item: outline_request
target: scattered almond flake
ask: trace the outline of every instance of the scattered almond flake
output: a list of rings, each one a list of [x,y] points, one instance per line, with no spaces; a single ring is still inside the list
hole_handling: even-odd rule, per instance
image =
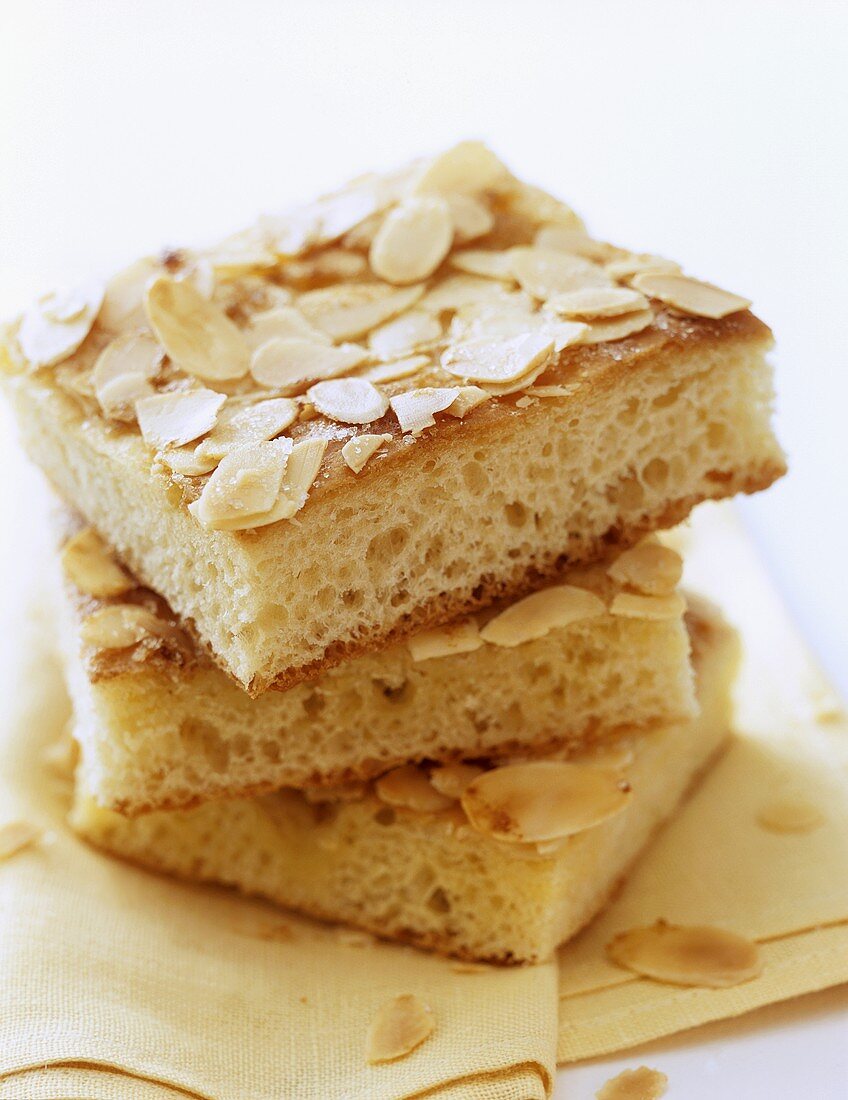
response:
[[[108,281],[102,306],[98,318],[100,324],[109,331],[117,332],[131,324],[135,326],[146,322],[143,305],[145,285],[156,275],[161,273],[162,267],[155,257],[145,257],[133,263],[119,272]]]
[[[391,442],[392,438],[391,434],[365,434],[353,437],[345,443],[341,450],[342,457],[349,468],[356,474],[360,473],[371,457],[386,443]]]
[[[638,291],[628,287],[590,287],[566,292],[554,296],[547,301],[547,308],[563,316],[584,319],[593,319],[618,316],[648,307],[648,300]]]
[[[568,205],[536,186],[514,180],[507,193],[508,203],[512,213],[537,224],[548,223],[560,225],[579,230],[584,228],[581,219]]]
[[[52,292],[37,299],[24,313],[17,330],[17,342],[30,367],[39,368],[52,366],[65,360],[77,350],[91,331],[103,301],[104,291],[103,286],[92,284],[77,290]]]
[[[472,194],[485,191],[510,177],[507,169],[494,153],[480,141],[463,141],[430,160],[423,165],[413,183],[412,192],[416,194],[430,193],[451,194]]]
[[[489,621],[480,632],[484,641],[500,646],[514,647],[546,635],[552,630],[565,628],[576,622],[595,617],[606,612],[605,605],[597,595],[585,589],[570,585],[554,585],[532,594],[512,604]]]
[[[66,542],[62,549],[60,557],[65,576],[82,593],[97,598],[113,597],[135,588],[137,583],[120,565],[114,558],[104,542],[93,528],[89,527],[81,530]]]
[[[359,378],[348,378],[344,379],[320,382],[308,389],[307,398],[321,414],[341,423],[354,424],[368,424],[380,419],[386,412],[389,406],[388,399],[369,381]]]
[[[541,226],[536,232],[533,243],[535,247],[554,250],[581,256],[596,263],[603,263],[613,259],[621,254],[621,250],[607,243],[594,240],[583,230],[559,224],[547,224]]]
[[[277,256],[264,247],[261,242],[244,235],[240,238],[231,238],[207,254],[206,259],[212,268],[215,274],[225,279],[239,278],[243,275],[276,267],[278,263]]]
[[[517,843],[537,843],[557,840],[587,830],[620,813],[627,807],[631,796],[629,789],[623,789],[614,773],[561,761],[540,760],[498,767],[485,772],[468,785],[460,800],[472,826],[479,831],[501,840]]]
[[[204,298],[190,281],[176,279],[163,275],[155,278],[146,288],[144,303],[150,325],[174,364],[186,373],[207,381],[222,381],[240,378],[247,373],[250,361],[249,348],[244,336],[222,310]]]
[[[389,402],[400,424],[402,431],[416,435],[425,429],[435,424],[434,414],[446,410],[459,396],[459,387],[445,388],[425,387],[392,396]]]
[[[80,627],[80,637],[83,643],[101,650],[123,649],[133,646],[151,636],[166,637],[174,633],[175,628],[169,623],[142,607],[130,604],[120,605],[116,604],[100,608],[84,618]]]
[[[660,256],[649,254],[631,254],[608,262],[605,266],[608,274],[617,281],[626,282],[641,273],[677,273],[681,271],[680,265],[673,261]]]
[[[452,254],[450,258],[451,265],[461,271],[486,278],[502,280],[509,283],[513,283],[517,280],[513,272],[513,258],[511,250],[502,251],[474,249],[466,249]]]
[[[215,425],[219,412],[227,396],[205,388],[187,391],[159,393],[136,400],[135,410],[144,441],[158,450],[171,446],[181,446],[196,439],[210,431]]]
[[[488,234],[494,226],[496,220],[490,209],[479,200],[466,195],[453,193],[444,196],[449,208],[454,227],[454,236],[456,241],[464,243]]]
[[[5,860],[37,842],[43,834],[41,829],[25,821],[13,821],[0,826],[0,860]]]
[[[632,764],[635,758],[635,754],[632,742],[626,739],[621,739],[611,743],[603,742],[596,743],[568,756],[570,762],[584,766],[620,771],[624,770]]]
[[[682,595],[676,592],[664,595],[645,595],[626,592],[619,592],[614,597],[609,609],[612,614],[624,617],[658,621],[676,619],[682,616],[686,609],[686,604]]]
[[[307,292],[298,299],[298,307],[310,322],[335,340],[354,339],[365,335],[373,329],[407,310],[421,298],[425,289],[423,285],[395,288],[379,283],[338,285]]]
[[[299,412],[298,402],[289,398],[271,398],[244,405],[228,403],[223,406],[216,425],[206,438],[197,447],[194,453],[199,464],[211,460],[213,466],[229,452],[239,447],[271,440],[278,436],[297,419]]]
[[[476,619],[472,617],[454,622],[445,626],[422,631],[407,640],[407,646],[414,661],[418,662],[474,651],[483,645]]]
[[[130,421],[135,419],[134,401],[154,393],[151,381],[159,373],[162,363],[162,349],[151,336],[143,332],[130,332],[118,336],[106,346],[97,359],[91,375],[91,380],[96,397],[105,416],[111,419]]]
[[[196,517],[205,528],[234,530],[255,526],[254,521],[270,512],[278,498],[283,476],[293,443],[287,438],[244,445],[231,451],[223,457],[194,505]]]
[[[641,1066],[636,1069],[623,1071],[616,1076],[608,1080],[596,1094],[596,1100],[658,1100],[666,1094],[668,1082],[666,1075],[652,1068]]]
[[[445,411],[452,416],[462,419],[475,408],[491,399],[492,395],[482,388],[474,386],[459,387],[457,396]]]
[[[583,342],[589,328],[587,324],[577,321],[552,321],[548,320],[541,324],[538,331],[543,335],[550,337],[554,342],[554,351],[558,353],[567,347]]]
[[[446,349],[441,358],[441,367],[449,373],[466,381],[499,384],[511,383],[525,377],[536,367],[545,361],[554,350],[554,341],[544,334],[532,333],[528,335],[499,340],[476,339]]]
[[[381,194],[379,189],[366,182],[365,184],[349,186],[321,199],[315,204],[319,215],[318,243],[328,243],[341,237],[353,229],[367,218],[380,212],[388,203],[391,196],[387,194]]]
[[[731,987],[753,979],[761,973],[763,967],[759,949],[755,943],[735,933],[715,927],[677,926],[659,920],[655,925],[622,932],[607,945],[607,954],[613,962],[642,976],[678,985],[717,988]]]
[[[405,285],[419,282],[431,275],[442,262],[450,249],[453,238],[453,224],[448,204],[439,197],[414,196],[404,200],[387,215],[375,236],[369,252],[369,260],[372,271],[380,278],[392,284]]]
[[[468,302],[458,308],[451,322],[450,337],[456,343],[479,338],[511,337],[524,335],[537,330],[550,320],[535,310],[533,300],[521,291],[509,292],[501,289],[496,291],[498,299]]]
[[[346,249],[368,251],[383,220],[382,212],[369,216],[343,236],[341,243]]]
[[[452,799],[460,799],[471,782],[485,771],[481,766],[464,763],[456,763],[435,767],[430,774],[430,781],[432,785],[440,794]]]
[[[157,453],[156,460],[170,470],[172,474],[184,477],[196,477],[204,475],[214,470],[220,460],[216,457],[200,457],[196,447],[184,447],[180,448],[168,448]]]
[[[528,395],[543,398],[567,398],[573,396],[580,388],[579,382],[575,384],[540,386],[528,387],[526,391]]]
[[[635,276],[631,284],[649,297],[657,299],[686,313],[715,319],[719,319],[733,313],[748,309],[752,305],[751,301],[708,283],[679,274],[648,272]]]
[[[527,408],[537,403],[536,398],[526,395],[515,402],[517,408]]]
[[[251,523],[239,524],[227,529],[255,528],[290,519],[303,508],[307,500],[309,491],[318,473],[327,445],[327,439],[306,439],[293,446],[287,462],[279,495],[273,509],[261,516],[251,518]],[[197,517],[197,502],[189,506],[189,511]],[[288,441],[274,440],[275,445]]]
[[[420,346],[439,339],[442,334],[442,326],[438,318],[422,310],[410,310],[410,311],[372,331],[369,336],[368,341],[371,351],[381,359],[385,360],[396,359],[414,351]]]
[[[363,948],[372,946],[376,943],[375,938],[372,934],[358,929],[338,928],[335,933],[335,938],[341,943],[347,946],[357,948]]]
[[[367,357],[366,349],[354,344],[345,344],[335,347],[301,338],[273,338],[255,351],[251,360],[250,369],[253,378],[262,385],[292,393],[305,389],[311,381],[329,379],[348,372],[361,364]]]
[[[510,293],[505,287],[495,280],[464,274],[458,274],[442,279],[421,298],[420,308],[437,313],[459,310],[463,306],[486,302],[494,309],[512,300]]]
[[[612,281],[602,268],[578,256],[531,246],[519,246],[510,250],[513,272],[522,289],[536,298],[544,300],[565,292],[588,287],[608,286]]]
[[[102,411],[107,418],[124,422],[131,422],[136,419],[135,404],[139,399],[155,394],[154,386],[140,373],[126,373],[112,379],[100,387],[96,395]]]
[[[382,1006],[369,1027],[366,1038],[366,1061],[372,1065],[396,1060],[407,1055],[423,1043],[434,1032],[435,1020],[432,1009],[414,994],[404,994],[396,997]]]
[[[359,376],[375,383],[386,383],[404,379],[414,375],[430,364],[430,360],[427,356],[420,355],[406,358],[366,368]]]
[[[217,287],[216,269],[210,261],[203,257],[196,257],[179,273],[174,276],[178,281],[185,280],[190,281],[203,298],[210,300],[214,297]]]
[[[624,552],[607,568],[607,574],[617,583],[631,587],[643,594],[653,596],[670,594],[675,590],[682,576],[683,564],[680,555],[670,548],[656,542],[645,541]]]
[[[450,969],[453,973],[462,974],[476,974],[490,972],[492,968],[483,964],[479,963],[459,961],[451,964]]]
[[[784,834],[794,833],[801,834],[809,833],[821,826],[827,819],[816,804],[802,797],[783,796],[775,798],[761,807],[756,816],[757,823],[769,831]]]
[[[305,339],[313,343],[331,344],[332,340],[327,334],[312,325],[295,306],[283,306],[255,314],[244,334],[251,347],[255,349],[276,338],[296,338]]]
[[[413,764],[406,764],[392,770],[379,777],[374,784],[375,792],[380,800],[389,805],[422,813],[438,813],[451,807],[455,800],[439,793],[431,784],[427,775],[422,769]]]
[[[651,325],[654,319],[653,310],[649,308],[617,317],[593,322],[586,330],[581,338],[580,343],[588,345],[618,340],[642,331]]]

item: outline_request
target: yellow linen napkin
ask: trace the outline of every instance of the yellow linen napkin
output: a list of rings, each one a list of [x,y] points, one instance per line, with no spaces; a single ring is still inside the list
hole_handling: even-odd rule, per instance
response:
[[[560,951],[559,1062],[569,1062],[625,1049],[674,1032],[848,980],[848,719],[788,617],[731,507],[705,505],[671,538],[686,560],[686,584],[718,601],[743,635],[745,654],[736,693],[738,737],[683,811],[643,857],[613,906],[590,929]],[[713,924],[734,930],[762,942],[765,965],[761,977],[731,989],[687,989],[640,978],[607,962],[603,948],[620,930],[654,923],[659,918],[683,924]],[[818,809],[822,822],[809,832],[777,833],[759,825],[757,816],[786,800]]]

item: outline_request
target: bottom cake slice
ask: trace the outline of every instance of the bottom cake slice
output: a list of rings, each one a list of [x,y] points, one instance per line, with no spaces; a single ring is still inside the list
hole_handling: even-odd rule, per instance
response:
[[[73,827],[87,839],[117,856],[191,880],[222,883],[300,911],[457,956],[503,963],[535,962],[544,959],[586,924],[606,902],[629,866],[729,735],[732,682],[738,655],[737,637],[714,610],[697,600],[688,614],[701,713],[697,718],[636,734],[629,741],[569,760],[517,761],[489,768],[479,764],[397,768],[346,798],[284,790],[257,798],[208,803],[189,810],[156,812],[132,820],[101,808],[79,787],[71,819]]]

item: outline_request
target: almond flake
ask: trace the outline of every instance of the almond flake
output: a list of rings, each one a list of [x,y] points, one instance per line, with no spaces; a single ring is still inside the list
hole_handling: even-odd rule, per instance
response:
[[[556,399],[561,398],[567,398],[573,396],[580,388],[579,384],[569,384],[567,385],[533,386],[525,390],[528,394],[535,397]]]
[[[205,486],[200,497],[191,507],[195,516],[204,527],[211,529],[237,530],[255,526],[254,521],[270,512],[278,498],[283,476],[292,447],[291,439],[280,439],[241,446],[225,455]]]
[[[620,592],[614,596],[609,612],[618,616],[656,621],[672,620],[681,617],[687,608],[683,596],[676,592],[664,595],[644,595],[625,592]]]
[[[670,548],[655,542],[643,542],[621,554],[607,570],[607,574],[617,583],[634,588],[640,593],[651,596],[667,595],[674,592],[682,576],[683,563],[680,555]]]
[[[195,390],[159,393],[139,399],[135,406],[140,429],[145,442],[158,450],[171,446],[180,446],[190,442],[209,432],[215,425],[219,411],[226,400],[226,396],[205,388]]]
[[[278,257],[271,252],[259,241],[252,239],[248,234],[226,240],[214,250],[208,253],[206,258],[215,274],[225,279],[234,279],[258,271],[265,271],[278,265]]]
[[[345,443],[341,450],[342,457],[349,468],[356,474],[360,473],[371,457],[386,443],[391,442],[392,438],[391,434],[363,434],[352,438]]]
[[[653,323],[654,317],[652,309],[648,308],[608,319],[596,321],[589,325],[579,342],[588,345],[618,340],[642,331]]]
[[[493,309],[514,300],[512,293],[496,280],[464,274],[457,274],[441,280],[421,299],[420,307],[431,312],[455,311],[472,304],[486,303]]]
[[[603,614],[606,610],[603,601],[595,594],[585,589],[569,585],[555,585],[541,590],[512,604],[489,621],[481,631],[481,636],[486,642],[505,647],[514,647],[529,641],[543,637],[553,630],[567,627],[574,623]]]
[[[297,401],[287,398],[272,398],[251,403],[245,406],[225,404],[213,429],[194,451],[198,463],[211,462],[210,470],[228,453],[239,447],[271,440],[278,436],[297,419],[299,408]]]
[[[686,313],[715,319],[719,319],[733,313],[748,309],[752,304],[750,300],[723,290],[711,284],[679,274],[666,274],[651,272],[637,275],[632,281],[632,285],[648,296],[659,300]]]
[[[361,364],[367,357],[367,352],[358,345],[346,344],[336,347],[314,342],[308,339],[293,337],[289,338],[274,338],[254,351],[250,366],[252,376],[260,384],[290,393],[295,393],[306,388],[311,381],[332,378],[348,372]]]
[[[605,265],[607,273],[615,280],[621,282],[627,282],[640,273],[679,273],[681,269],[679,264],[663,257],[651,254],[631,254],[610,261]]]
[[[402,431],[416,435],[435,424],[434,414],[446,410],[459,396],[460,388],[444,388],[424,387],[392,396],[389,402],[399,421]]]
[[[135,404],[141,398],[155,394],[154,388],[145,376],[139,373],[125,373],[111,379],[99,388],[96,395],[104,416],[111,419],[130,423],[136,419]]]
[[[416,996],[405,993],[384,1004],[369,1027],[366,1039],[366,1061],[370,1064],[389,1062],[406,1056],[423,1043],[432,1033],[436,1025],[432,1009]]]
[[[461,802],[472,826],[479,831],[501,840],[517,843],[536,843],[556,840],[585,831],[618,814],[626,808],[631,796],[614,774],[561,761],[541,760],[503,766],[487,771],[472,782],[463,793]]]
[[[623,771],[632,764],[635,758],[635,754],[632,743],[627,740],[618,740],[612,743],[602,742],[593,744],[577,753],[568,756],[569,762],[588,767],[592,767],[616,771]]]
[[[149,395],[154,391],[149,382],[158,374],[162,364],[162,349],[151,336],[143,332],[130,332],[118,336],[107,345],[97,359],[91,377],[95,395],[105,415],[111,419],[134,420],[134,403],[138,398]]]
[[[439,339],[442,334],[442,326],[437,317],[421,310],[412,310],[370,332],[368,340],[370,349],[382,360],[395,359],[414,351],[420,346]]]
[[[379,419],[384,415],[389,406],[388,399],[368,380],[357,378],[346,379],[320,382],[309,389],[306,395],[308,399],[321,414],[342,423],[353,424],[367,424]]]
[[[633,929],[619,934],[607,946],[607,954],[613,962],[645,977],[678,985],[714,988],[727,988],[752,980],[762,972],[762,962],[759,950],[755,943],[733,932],[709,926],[677,926],[659,920],[654,926]]]
[[[490,383],[501,385],[522,379],[547,359],[554,349],[554,341],[545,334],[531,334],[500,340],[475,339],[446,349],[441,360],[441,367],[449,373],[466,381]]]
[[[65,575],[80,592],[96,598],[103,598],[119,595],[136,587],[136,582],[115,560],[106,545],[94,529],[89,527],[80,531],[67,541],[61,551],[61,562]]]
[[[205,299],[190,281],[158,276],[146,287],[145,308],[150,325],[171,359],[178,368],[203,380],[222,381],[244,377],[249,367],[249,347],[242,333],[222,310]]]
[[[456,252],[450,258],[451,265],[461,271],[486,278],[502,280],[509,283],[513,283],[517,280],[513,272],[513,258],[511,250],[504,251],[468,249]]]
[[[594,240],[584,231],[557,224],[549,224],[540,226],[534,237],[534,247],[553,250],[581,256],[598,264],[608,261],[620,254],[620,250],[607,243]]]
[[[17,332],[17,341],[24,356],[32,369],[53,366],[70,357],[80,346],[91,331],[102,304],[104,293],[102,286],[91,285],[74,291],[55,292],[42,296],[28,308],[22,317]]]
[[[488,391],[476,386],[464,386],[458,388],[458,395],[445,411],[451,415],[461,419],[475,408],[491,399],[492,395]]]
[[[42,835],[42,830],[26,821],[13,821],[0,826],[0,860],[5,860],[37,842]]]
[[[390,771],[379,777],[374,784],[375,792],[380,800],[391,806],[423,813],[437,813],[449,808],[455,800],[439,793],[431,784],[427,775],[422,769],[413,764],[407,764]]]
[[[335,340],[354,339],[365,335],[371,330],[402,313],[416,303],[424,292],[424,287],[419,285],[395,289],[384,284],[354,284],[329,287],[305,293],[298,300],[297,305],[308,321]]]
[[[513,274],[523,289],[536,298],[544,300],[565,292],[583,288],[610,285],[610,279],[602,268],[580,257],[552,250],[526,246],[519,246],[511,250]]]
[[[414,356],[370,367],[363,371],[360,376],[374,383],[386,383],[403,379],[410,377],[418,373],[430,363],[430,359],[426,356]]]
[[[666,1094],[668,1079],[666,1075],[652,1068],[641,1066],[632,1070],[625,1070],[613,1078],[609,1079],[596,1094],[596,1100],[658,1100]]]
[[[481,766],[464,763],[457,763],[435,767],[430,774],[430,781],[433,787],[441,794],[452,799],[460,799],[471,782],[485,771]]]
[[[252,348],[257,348],[275,338],[295,338],[306,339],[313,343],[331,344],[332,340],[324,332],[313,326],[297,308],[292,306],[284,306],[256,314],[244,334]]]
[[[143,305],[145,285],[154,277],[162,272],[161,264],[155,257],[144,257],[123,269],[109,280],[98,319],[101,325],[107,330],[116,332],[131,325],[137,326],[146,322]]]
[[[417,662],[478,650],[483,644],[476,619],[468,618],[445,626],[420,632],[407,640],[407,645],[413,660]]]
[[[95,611],[83,619],[80,628],[80,637],[83,643],[101,650],[123,649],[133,646],[151,636],[166,636],[173,633],[175,628],[171,624],[144,608],[136,605],[128,604],[106,606]]]
[[[453,193],[444,196],[449,208],[454,227],[455,240],[462,242],[467,242],[485,235],[491,231],[495,223],[495,219],[489,208],[480,201],[469,196]]]
[[[303,508],[307,500],[309,491],[318,473],[327,445],[327,439],[308,439],[295,444],[291,451],[286,467],[280,492],[276,503],[271,511],[254,521],[249,526],[258,527],[281,521],[290,519]]]
[[[536,224],[545,223],[560,225],[577,230],[583,229],[583,223],[577,214],[568,206],[540,188],[516,180],[508,190],[507,197],[511,212]]]
[[[393,284],[404,285],[419,282],[433,273],[449,252],[453,238],[453,223],[447,202],[438,197],[413,196],[404,200],[388,214],[374,237],[369,254],[370,267],[378,277]]]
[[[593,287],[571,291],[556,295],[547,301],[547,308],[563,316],[587,319],[617,316],[648,307],[647,299],[639,292],[631,288],[613,287]]]
[[[463,141],[427,162],[419,172],[412,189],[414,193],[471,194],[489,189],[509,176],[503,163],[481,141]]]

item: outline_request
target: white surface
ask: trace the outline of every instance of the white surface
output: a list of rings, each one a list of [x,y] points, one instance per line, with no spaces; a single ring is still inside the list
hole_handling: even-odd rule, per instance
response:
[[[750,295],[778,338],[779,429],[792,461],[792,474],[767,494],[745,503],[745,514],[794,612],[844,694],[848,694],[846,547],[848,378],[845,293],[848,220],[848,4],[738,0],[577,3],[501,0],[284,2],[240,0],[34,3],[0,0],[0,314],[9,313],[43,286],[107,269],[159,244],[203,240],[372,165],[387,165],[465,136],[483,136],[524,175],[569,199],[601,236],[684,260],[689,271]],[[624,1058],[565,1071],[557,1096],[587,1098],[614,1069],[648,1060],[671,1075],[670,1097],[837,1098],[848,1096],[845,995],[830,992],[662,1043]],[[27,518],[4,416],[0,421],[0,565]]]

